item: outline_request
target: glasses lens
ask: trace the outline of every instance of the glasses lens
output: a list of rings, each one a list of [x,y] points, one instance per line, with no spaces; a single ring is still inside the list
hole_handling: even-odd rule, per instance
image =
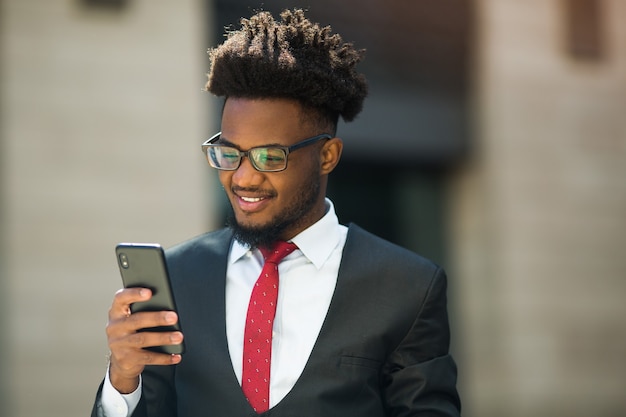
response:
[[[236,169],[239,165],[240,160],[240,156],[239,151],[235,148],[224,146],[210,146],[207,151],[207,155],[210,165],[215,168],[227,170],[231,170]]]
[[[258,169],[266,171],[276,171],[283,170],[286,166],[286,154],[284,150],[280,148],[273,148],[270,147],[266,148],[254,148],[250,150],[249,155],[250,158]]]

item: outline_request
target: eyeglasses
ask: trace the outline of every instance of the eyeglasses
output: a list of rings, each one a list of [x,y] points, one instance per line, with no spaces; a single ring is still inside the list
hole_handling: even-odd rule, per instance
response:
[[[248,157],[252,165],[257,171],[264,172],[276,172],[285,170],[287,167],[287,162],[289,153],[296,150],[313,144],[321,140],[333,138],[328,134],[321,134],[301,141],[291,146],[269,146],[255,147],[245,151],[241,151],[234,147],[215,143],[221,138],[221,132],[219,132],[202,144],[202,150],[211,166],[216,169],[233,171],[239,168],[243,156]]]

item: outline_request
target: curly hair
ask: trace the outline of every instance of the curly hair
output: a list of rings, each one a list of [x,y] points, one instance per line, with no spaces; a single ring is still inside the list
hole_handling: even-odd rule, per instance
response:
[[[302,9],[283,10],[280,23],[276,21],[268,11],[260,11],[249,19],[241,18],[241,29],[227,32],[227,38],[224,43],[209,51],[211,68],[205,89],[217,96],[247,98],[282,98],[295,99],[307,108],[316,110],[320,119],[332,122],[335,128],[340,115],[346,122],[352,121],[361,110],[367,93],[367,82],[364,75],[357,72],[355,68],[364,56],[364,50],[356,50],[352,43],[344,43],[339,34],[332,34],[330,26],[322,27],[306,18]]]

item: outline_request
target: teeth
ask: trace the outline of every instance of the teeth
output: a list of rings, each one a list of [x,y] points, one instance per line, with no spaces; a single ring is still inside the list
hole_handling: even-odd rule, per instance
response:
[[[262,200],[262,198],[256,198],[244,197],[240,197],[243,201],[251,203],[257,202]]]

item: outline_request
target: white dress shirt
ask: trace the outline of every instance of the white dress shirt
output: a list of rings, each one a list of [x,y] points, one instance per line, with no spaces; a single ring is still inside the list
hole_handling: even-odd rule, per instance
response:
[[[305,367],[326,316],[336,284],[338,271],[347,234],[347,228],[339,224],[332,202],[326,198],[327,211],[324,217],[292,239],[299,248],[283,259],[279,265],[279,290],[277,308],[273,331],[270,390],[270,408],[281,401],[293,387]],[[235,240],[229,254],[226,281],[226,321],[228,345],[233,368],[241,385],[244,328],[248,305],[253,286],[262,270],[263,259],[259,250],[251,250]],[[142,383],[133,394],[121,395],[111,385],[107,372],[101,398],[103,415],[109,417],[125,417],[131,414],[140,400]]]

